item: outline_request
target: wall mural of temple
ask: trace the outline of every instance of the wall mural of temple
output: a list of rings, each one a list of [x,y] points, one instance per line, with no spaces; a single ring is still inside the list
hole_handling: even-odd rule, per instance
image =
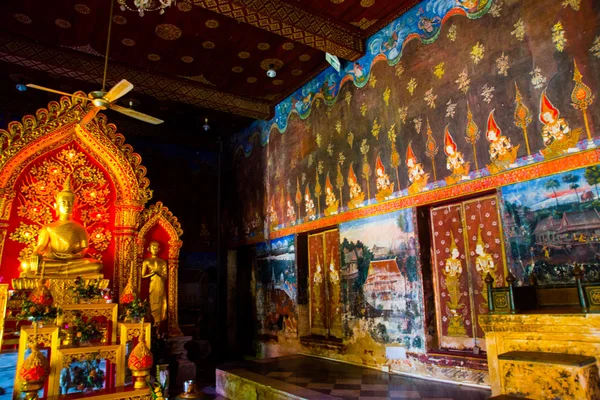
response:
[[[410,208],[396,212],[350,222],[340,225],[341,254],[342,264],[341,272],[344,309],[343,317],[345,332],[345,336],[351,336],[356,329],[366,329],[376,342],[384,344],[401,344],[409,351],[422,352],[424,348],[423,333],[422,286],[417,256],[418,252],[413,221],[413,213]]]
[[[294,235],[258,245],[255,249],[257,258],[255,277],[256,303],[256,315],[257,333],[264,335],[276,335],[281,333],[287,336],[297,336],[298,327],[297,302],[297,282],[295,260]]]
[[[429,0],[421,3],[367,41],[368,54],[356,62],[345,64],[339,73],[330,68],[278,105],[274,119],[257,123],[234,138],[239,194],[251,193],[239,216],[238,239],[250,238],[269,231],[276,236],[294,233],[299,225],[319,219],[341,221],[367,215],[361,208],[388,201],[403,205],[421,202],[435,190],[438,198],[456,196],[462,192],[502,186],[514,182],[521,168],[595,147],[593,128],[597,125],[598,103],[594,101],[600,74],[600,38],[595,22],[583,16],[598,12],[598,3],[590,0],[570,2],[533,2]],[[564,162],[591,164],[592,159]],[[493,37],[482,33],[494,31]],[[533,170],[535,174],[549,173]]]
[[[573,282],[572,267],[573,263],[582,263],[586,279],[594,282],[600,280],[600,205],[597,185],[600,177],[600,169],[597,165],[530,181],[503,187],[504,209],[503,215],[506,238],[510,245],[509,256],[511,260],[511,267],[521,284],[527,284],[529,276],[533,274],[540,285],[546,285]]]

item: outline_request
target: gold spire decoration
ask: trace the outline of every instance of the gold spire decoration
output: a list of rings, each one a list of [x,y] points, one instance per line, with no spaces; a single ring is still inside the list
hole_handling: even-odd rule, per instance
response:
[[[340,193],[340,199],[339,197],[340,204],[344,204],[342,202],[342,188],[343,188],[345,184],[343,175],[341,169],[341,163],[338,162],[337,169],[336,184],[336,188],[338,188]]]
[[[471,111],[469,102],[467,100],[467,111],[468,109],[467,118],[467,124],[465,133],[467,142],[472,145],[475,163],[476,170],[479,170],[476,149],[476,143],[480,136],[480,132],[478,127],[473,120],[473,116]]]
[[[432,131],[428,119],[427,120],[427,133],[426,152],[426,156],[431,159],[432,168],[434,177],[434,181],[438,181],[437,180],[435,164],[434,156],[439,152],[439,147],[435,141],[432,135]]]
[[[300,207],[302,199],[302,194],[300,190],[299,178],[297,178],[297,189],[295,197],[295,201],[298,209],[297,219],[300,219]]]
[[[532,120],[532,116],[530,110],[522,103],[522,98],[517,85],[515,81],[515,89],[516,93],[515,101],[516,105],[514,115],[514,121],[516,126],[522,129],[525,141],[527,152],[529,157],[531,154],[527,132],[527,126]]]
[[[38,350],[38,327],[37,322],[33,322],[34,334],[32,341],[29,345],[31,352],[29,356],[24,362],[18,372],[21,380],[21,390],[25,393],[24,400],[34,400],[38,398],[38,391],[44,387],[45,382],[49,375],[50,369],[48,361],[44,355]]]
[[[583,77],[578,68],[575,59],[574,61],[574,71],[573,80],[575,85],[571,94],[572,105],[574,108],[582,111],[588,140],[592,140],[587,115],[587,109],[593,102],[595,96],[592,93],[591,89],[582,82]]]
[[[322,188],[319,181],[319,177],[318,168],[316,168],[316,180],[315,191],[315,195],[317,198],[317,215],[320,215],[320,197],[322,193]]]
[[[370,201],[370,190],[369,179],[371,175],[371,169],[367,158],[370,147],[367,143],[367,139],[363,139],[363,141],[361,145],[360,150],[363,155],[363,159],[362,174],[363,178],[366,180],[367,188],[367,205]]]
[[[146,343],[144,324],[144,318],[141,322],[140,333],[138,343],[130,354],[128,361],[128,366],[131,370],[134,378],[134,388],[139,389],[147,387],[146,381],[153,363],[153,356]]]
[[[397,184],[397,190],[400,191],[401,187],[400,187],[398,167],[399,167],[401,160],[400,154],[398,152],[395,144],[397,135],[396,134],[395,125],[397,124],[392,124],[388,132],[388,138],[390,142],[391,152],[390,161],[390,165],[394,168],[396,172]]]

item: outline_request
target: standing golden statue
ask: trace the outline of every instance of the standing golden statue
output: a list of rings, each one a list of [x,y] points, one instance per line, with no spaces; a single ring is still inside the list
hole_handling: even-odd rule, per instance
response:
[[[142,278],[150,278],[149,299],[151,313],[154,319],[154,326],[158,326],[166,319],[167,303],[166,287],[167,271],[167,263],[164,259],[157,257],[160,250],[160,244],[156,241],[152,241],[149,245],[150,257],[143,260],[142,267]]]
[[[48,278],[63,278],[80,276],[84,278],[97,278],[102,277],[101,271],[103,266],[101,261],[86,256],[89,242],[86,229],[72,218],[73,207],[77,196],[71,189],[70,176],[64,182],[63,190],[57,194],[55,207],[59,219],[42,227],[38,233],[38,242],[33,255],[21,258],[21,277],[34,278],[42,276]]]

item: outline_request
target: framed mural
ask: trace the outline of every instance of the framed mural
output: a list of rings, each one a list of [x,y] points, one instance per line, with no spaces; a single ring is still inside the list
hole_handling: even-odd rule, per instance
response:
[[[504,286],[507,273],[501,223],[497,196],[493,195],[442,206],[431,209],[431,229],[433,248],[433,272],[437,323],[440,347],[445,349],[460,350],[473,350],[477,348],[485,349],[484,333],[479,326],[477,320],[478,315],[487,313],[487,292],[484,280],[488,273],[494,276],[494,286]]]
[[[256,320],[258,334],[276,336],[282,334],[288,336],[297,336],[298,330],[297,299],[297,278],[295,260],[295,252],[294,235],[263,243],[256,247],[257,260],[256,267]]]
[[[412,209],[403,209],[395,212],[349,222],[340,225],[342,269],[341,267],[344,330],[346,336],[352,336],[359,330],[366,329],[374,342],[382,344],[399,344],[412,352],[424,352],[424,339],[421,273],[417,259],[418,250]]]
[[[339,231],[335,229],[320,233],[309,235],[308,240],[309,262],[310,324],[311,334],[327,336],[342,337],[341,315],[340,282],[339,237]]]
[[[542,178],[519,183],[502,188],[503,208],[503,217],[506,239],[509,244],[509,256],[511,269],[517,278],[517,284],[521,285],[528,284],[529,280],[534,280],[540,285],[551,285],[575,282],[572,273],[574,263],[582,264],[585,282],[600,282],[600,198],[598,185],[600,181],[600,166],[596,165]]]

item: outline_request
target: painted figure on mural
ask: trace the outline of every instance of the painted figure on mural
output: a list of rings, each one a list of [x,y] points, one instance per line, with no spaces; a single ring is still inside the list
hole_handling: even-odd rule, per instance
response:
[[[448,336],[464,336],[466,333],[462,316],[459,312],[465,305],[460,303],[462,297],[462,293],[460,285],[460,279],[462,275],[463,269],[459,251],[454,238],[453,232],[451,230],[450,237],[451,244],[449,250],[450,256],[446,259],[444,269],[445,278],[445,283],[449,298],[447,306],[450,311],[449,319],[448,332]]]
[[[408,194],[414,194],[418,193],[424,189],[427,184],[430,173],[425,173],[422,164],[417,162],[417,160],[413,152],[411,143],[408,144],[406,159],[405,163],[408,168],[408,177],[410,184],[408,188]]]
[[[315,205],[310,193],[309,184],[306,185],[305,194],[305,208],[306,214],[308,219],[312,220],[315,219]]]
[[[160,250],[160,244],[156,241],[151,241],[148,249],[151,254],[148,258],[144,259],[142,265],[142,278],[150,278],[149,295],[150,310],[154,319],[154,326],[160,326],[161,322],[166,320],[167,302],[166,284],[167,276],[167,261],[157,256]]]
[[[332,312],[335,316],[341,312],[340,307],[340,279],[339,272],[336,268],[334,258],[334,254],[336,254],[335,248],[331,248],[331,258],[328,271],[329,291],[331,295],[331,300],[330,304],[332,308]]]
[[[325,190],[326,200],[325,198],[327,208],[325,210],[325,215],[327,216],[335,214],[338,212],[339,202],[336,198],[334,190],[329,177],[329,172],[326,177]]]
[[[317,256],[317,263],[315,267],[315,271],[313,275],[313,284],[312,297],[314,301],[315,320],[318,321],[321,313],[321,295],[322,291],[321,286],[323,283],[323,274],[318,253]]]
[[[424,10],[420,9],[417,15],[421,17],[418,23],[418,27],[422,32],[420,35],[422,40],[427,42],[432,41],[436,38],[439,33],[441,26],[442,21],[439,16],[435,16],[431,18],[424,15]]]
[[[278,223],[278,216],[275,208],[275,204],[274,197],[272,197],[268,209],[268,213],[267,211],[269,221],[269,225],[271,229],[277,227]]]
[[[385,169],[380,156],[378,154],[376,162],[376,186],[377,190],[376,197],[377,201],[381,202],[387,199],[392,195],[394,188],[394,183],[390,183],[389,175],[385,173]]]
[[[478,237],[476,245],[475,252],[477,256],[475,262],[475,266],[477,271],[480,275],[478,282],[479,289],[481,293],[485,300],[485,306],[487,306],[488,297],[487,288],[485,282],[485,278],[489,272],[489,274],[496,279],[494,271],[495,267],[495,264],[492,256],[485,251],[485,243],[482,238],[481,233],[481,228],[478,229]]]
[[[516,160],[519,147],[519,145],[515,146],[511,144],[510,139],[503,135],[501,130],[497,124],[494,117],[494,110],[492,110],[488,117],[486,136],[487,140],[490,142],[489,151],[491,164],[488,165],[489,172],[493,174],[501,171],[509,167]]]
[[[58,220],[43,226],[38,233],[38,240],[33,255],[21,258],[21,277],[35,278],[43,274],[45,278],[88,277],[95,278],[100,277],[103,265],[101,261],[86,256],[89,243],[86,229],[79,223],[72,219],[73,208],[77,195],[72,191],[70,177],[66,177],[63,188],[56,196],[55,209],[58,215]]]
[[[357,83],[364,83],[367,78],[368,77],[364,74],[364,70],[363,68],[358,62],[354,62],[352,69],[349,72],[353,75],[356,82]]]
[[[293,204],[289,193],[287,194],[286,203],[286,209],[287,207],[286,215],[289,222],[293,225],[295,224],[296,218],[295,208]]]
[[[350,200],[348,203],[348,209],[352,209],[361,206],[364,200],[364,193],[358,183],[357,178],[354,172],[352,162],[350,165],[348,177],[348,183],[350,195]]]
[[[542,136],[544,144],[547,147],[540,152],[546,157],[552,157],[566,153],[569,149],[574,148],[581,134],[581,128],[571,130],[564,118],[560,118],[559,111],[551,102],[546,95],[546,89],[541,93],[540,104],[540,110],[539,119],[545,125],[542,129]]]
[[[470,163],[465,161],[462,153],[457,150],[457,146],[452,137],[447,126],[446,125],[444,143],[445,141],[444,151],[447,157],[447,169],[451,171],[451,175],[445,178],[446,184],[451,185],[468,178]]]

